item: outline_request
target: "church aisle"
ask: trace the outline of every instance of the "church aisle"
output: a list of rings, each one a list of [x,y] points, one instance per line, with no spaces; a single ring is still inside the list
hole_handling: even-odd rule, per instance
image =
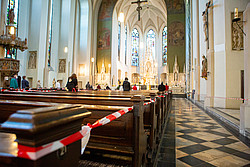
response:
[[[224,166],[234,167],[243,166],[250,166],[250,148],[243,143],[210,117],[203,111],[197,107],[189,101],[185,99],[173,99],[173,110],[170,115],[170,119],[167,127],[166,128],[160,151],[158,158],[158,167],[167,166],[203,166]],[[173,158],[176,158],[175,164]],[[172,139],[175,138],[175,141]]]

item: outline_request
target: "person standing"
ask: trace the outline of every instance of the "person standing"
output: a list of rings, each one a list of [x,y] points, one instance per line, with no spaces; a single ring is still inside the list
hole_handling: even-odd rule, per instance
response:
[[[86,85],[86,90],[90,90],[90,87],[89,80]]]
[[[163,82],[159,85],[158,90],[161,91],[165,91],[166,89],[165,84],[164,86]]]
[[[28,88],[29,88],[29,83],[26,79],[26,76],[21,77],[23,78],[22,83],[22,87],[23,89]]]
[[[76,92],[78,88],[78,83],[77,78],[75,73],[73,73],[72,76],[71,75],[68,79],[67,85],[66,86],[69,91],[75,91]]]
[[[72,81],[74,85],[75,91],[78,91],[78,82],[77,77],[75,73],[73,73],[72,76]]]
[[[165,89],[167,92],[169,88],[169,87],[166,82]]]
[[[37,82],[37,89],[41,89],[42,87],[41,88],[41,83],[39,79]]]
[[[56,85],[57,90],[60,90],[60,84],[59,80],[57,80]]]
[[[131,87],[130,86],[130,82],[128,82],[128,78],[126,77],[124,82],[123,83],[123,90],[126,91],[130,91]]]
[[[18,87],[17,79],[17,75],[15,74],[11,79],[10,84],[10,88],[17,89]]]

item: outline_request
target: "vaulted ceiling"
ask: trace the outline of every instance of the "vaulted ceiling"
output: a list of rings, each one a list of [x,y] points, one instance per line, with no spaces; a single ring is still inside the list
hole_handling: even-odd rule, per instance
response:
[[[163,27],[162,26],[167,24],[167,12],[166,5],[164,0],[148,0],[148,2],[144,3],[141,4],[142,8],[141,12],[140,10],[141,16],[141,21],[138,21],[138,13],[136,9],[137,8],[137,4],[131,4],[131,2],[137,1],[135,0],[118,0],[115,9],[118,16],[120,12],[123,12],[125,16],[125,24],[126,24],[131,28],[135,27],[136,25],[140,27],[142,32],[146,31],[147,28],[151,26],[155,28],[156,31],[160,31],[158,30]]]

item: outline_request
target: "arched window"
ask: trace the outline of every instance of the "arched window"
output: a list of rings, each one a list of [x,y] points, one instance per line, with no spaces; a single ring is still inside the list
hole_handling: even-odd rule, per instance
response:
[[[121,36],[121,24],[119,20],[118,25],[118,61],[120,61],[120,50]]]
[[[127,63],[127,26],[125,26],[125,66]]]
[[[150,29],[147,34],[147,50],[146,50],[148,54],[152,54],[152,56],[155,60],[155,32],[151,29]]]
[[[139,66],[139,57],[138,53],[139,49],[139,33],[137,29],[135,27],[132,32],[132,60],[131,65],[134,66]]]
[[[52,28],[53,14],[53,0],[50,1],[51,5],[50,3],[50,7],[49,10],[50,8],[49,14],[50,24],[48,25],[49,27],[49,31],[48,46],[48,50],[47,54],[48,58],[47,57],[48,61],[48,66],[51,66],[51,50],[52,36]]]
[[[17,36],[18,28],[18,17],[19,7],[18,9],[19,5],[19,0],[8,0],[7,9],[7,23],[9,26],[10,22],[10,17],[12,16],[9,16],[9,11],[13,9],[14,13],[14,25],[16,28],[16,34]],[[5,49],[5,57],[8,58],[16,59],[17,57],[17,49],[12,48],[10,49]]]
[[[165,26],[163,30],[162,39],[163,53],[162,60],[162,64],[163,66],[167,65],[167,27]]]

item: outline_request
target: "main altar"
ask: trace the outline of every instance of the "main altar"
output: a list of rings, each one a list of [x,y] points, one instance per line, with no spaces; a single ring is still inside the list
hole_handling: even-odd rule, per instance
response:
[[[149,48],[144,56],[142,56],[140,62],[140,82],[144,85],[158,85],[158,65],[154,57],[153,56],[152,52]]]

